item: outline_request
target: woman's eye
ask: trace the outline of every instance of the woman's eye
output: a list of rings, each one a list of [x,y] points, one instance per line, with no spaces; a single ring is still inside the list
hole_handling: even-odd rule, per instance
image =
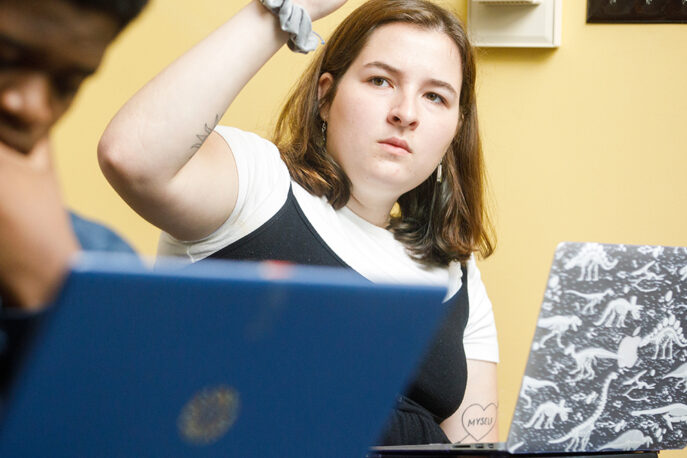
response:
[[[441,104],[445,103],[445,99],[441,96],[435,93],[430,93],[426,94],[427,99],[434,103],[441,103]]]
[[[381,87],[389,85],[387,80],[385,78],[379,77],[374,77],[370,79],[370,82],[375,86]]]

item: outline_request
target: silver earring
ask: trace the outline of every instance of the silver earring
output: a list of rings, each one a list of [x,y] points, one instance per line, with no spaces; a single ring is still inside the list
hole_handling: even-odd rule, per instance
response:
[[[442,164],[440,163],[437,168],[436,177],[437,184],[442,182]]]
[[[323,145],[327,146],[326,145],[326,140],[327,122],[325,121],[323,121],[321,125],[321,131],[322,133]]]

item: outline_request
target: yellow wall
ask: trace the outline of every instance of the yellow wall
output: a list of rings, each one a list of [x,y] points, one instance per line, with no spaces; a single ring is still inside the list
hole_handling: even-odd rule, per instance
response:
[[[686,25],[586,25],[586,1],[564,1],[562,45],[558,50],[498,49],[480,50],[478,99],[485,151],[494,197],[499,244],[495,255],[481,264],[483,277],[495,308],[501,351],[499,374],[501,410],[500,431],[504,438],[516,399],[555,245],[562,240],[687,246],[687,93],[685,89],[687,32]],[[678,451],[661,455],[678,457]]]
[[[501,411],[501,435],[504,439],[517,394],[552,254],[557,243],[563,240],[687,246],[687,91],[684,84],[687,73],[687,25],[586,25],[584,1],[564,1],[562,46],[555,50],[515,49],[480,49],[478,96],[485,153],[489,170],[499,241],[496,254],[480,266],[494,305],[500,336],[502,362],[499,371]],[[86,85],[72,111],[57,129],[54,140],[66,201],[84,214],[105,221],[126,236],[142,253],[155,254],[157,231],[128,209],[108,186],[97,167],[95,150],[100,133],[122,103],[160,68],[246,3],[221,0],[155,0],[143,15],[112,47],[98,76]],[[222,122],[266,134],[291,84],[309,59],[282,50],[242,94]],[[335,23],[361,1],[352,0],[340,12],[315,26],[326,35]],[[466,0],[446,0],[465,18]],[[678,453],[664,453],[669,458]]]

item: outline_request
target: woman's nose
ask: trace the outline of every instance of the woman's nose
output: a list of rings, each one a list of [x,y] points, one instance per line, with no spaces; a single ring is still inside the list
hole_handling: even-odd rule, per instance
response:
[[[394,125],[405,128],[415,128],[419,123],[417,108],[414,97],[401,93],[400,93],[394,98],[388,114],[388,122]]]

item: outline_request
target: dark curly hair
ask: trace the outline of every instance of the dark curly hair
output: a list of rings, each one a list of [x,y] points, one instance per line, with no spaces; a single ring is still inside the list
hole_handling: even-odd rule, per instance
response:
[[[78,5],[82,7],[104,12],[116,18],[121,28],[123,28],[139,14],[149,1],[147,0],[66,0],[69,2]]]

